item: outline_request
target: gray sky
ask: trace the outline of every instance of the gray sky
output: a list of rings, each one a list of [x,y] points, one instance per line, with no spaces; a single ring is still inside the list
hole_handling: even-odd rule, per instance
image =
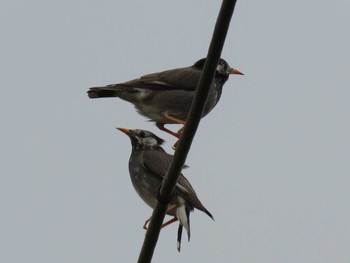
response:
[[[131,149],[129,139],[114,127],[147,128],[167,140],[166,149],[170,153],[173,138],[157,130],[155,126],[134,111],[132,105],[117,99],[89,100],[86,94],[88,87],[125,81],[144,74],[188,65],[205,56],[220,5],[219,1],[84,1],[2,0],[0,6],[1,47],[0,52],[1,87],[0,110],[1,118],[0,215],[0,262],[9,263],[32,262],[135,262],[145,235],[141,225],[151,212],[134,191],[130,182],[127,164]],[[350,262],[350,209],[349,205],[350,105],[350,35],[350,2],[345,0],[325,1],[238,1],[222,55],[232,66],[244,72],[245,76],[232,76],[226,84],[219,104],[201,123],[187,161],[190,166],[185,172],[203,203],[215,217],[215,222],[198,210],[191,215],[192,237],[190,244],[184,239],[180,255],[176,249],[176,224],[163,230],[154,256],[154,262],[299,262],[346,262]]]

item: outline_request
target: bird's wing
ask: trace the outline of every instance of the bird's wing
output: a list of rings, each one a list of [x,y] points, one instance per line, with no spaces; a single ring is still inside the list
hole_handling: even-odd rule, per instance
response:
[[[135,89],[164,90],[195,90],[199,81],[201,71],[197,69],[191,67],[182,68],[174,69],[156,73],[145,75],[139,78],[122,83],[114,84],[106,85],[108,86],[89,88],[92,90],[100,89],[113,91],[114,90],[122,90],[131,92]]]
[[[143,166],[154,174],[158,176],[161,180],[163,180],[173,157],[173,156],[165,152],[157,150],[147,150],[149,151],[144,151],[141,156],[142,158],[142,164]]]
[[[173,156],[165,152],[153,150],[143,152],[142,157],[142,163],[144,167],[154,174],[158,176],[160,180],[163,180],[173,157]],[[209,211],[202,205],[189,181],[180,173],[176,184],[175,191],[177,193],[198,209],[201,210],[207,214],[212,218],[213,218]]]
[[[143,76],[139,79],[139,82],[146,86],[150,86],[151,88],[156,90],[161,89],[176,89],[195,90],[199,81],[201,71],[192,67],[188,67],[184,68],[181,68],[169,70],[157,73],[150,74]]]
[[[169,166],[173,158],[173,156],[165,152],[154,150],[151,150],[143,152],[142,157],[142,162],[143,166],[151,172],[156,175],[162,180],[165,176]],[[188,180],[180,173],[176,186],[176,191],[183,195],[192,195],[196,196],[195,192]]]

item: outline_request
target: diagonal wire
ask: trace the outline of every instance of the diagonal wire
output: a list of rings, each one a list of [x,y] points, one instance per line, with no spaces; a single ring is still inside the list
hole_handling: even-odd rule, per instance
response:
[[[199,124],[204,107],[215,72],[219,60],[236,2],[236,0],[223,0],[219,14],[216,23],[212,39],[209,48],[206,61],[204,67],[190,111],[185,127],[180,139],[169,168],[160,188],[157,202],[152,215],[152,219],[150,222],[138,260],[139,263],[144,263],[151,262],[152,258],[157,242],[162,224],[168,204],[171,199],[178,177],[184,164],[195,134]]]

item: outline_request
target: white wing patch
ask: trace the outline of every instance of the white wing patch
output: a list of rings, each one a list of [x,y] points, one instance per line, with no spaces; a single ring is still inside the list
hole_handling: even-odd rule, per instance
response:
[[[169,86],[169,84],[165,82],[159,81],[152,81],[149,83],[159,85]]]
[[[178,183],[176,183],[176,187],[178,187],[180,189],[182,189],[180,190],[186,193],[190,193],[185,187]]]

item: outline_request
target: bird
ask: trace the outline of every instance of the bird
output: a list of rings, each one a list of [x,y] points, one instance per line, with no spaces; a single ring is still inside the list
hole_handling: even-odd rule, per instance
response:
[[[202,58],[196,62],[191,66],[167,70],[162,72],[148,74],[132,80],[121,83],[98,87],[92,87],[87,91],[89,98],[118,97],[133,104],[138,113],[146,117],[151,121],[155,122],[159,129],[179,138],[183,127],[179,131],[175,132],[165,127],[164,124],[185,124],[199,80],[205,64],[206,58]],[[230,74],[245,75],[239,71],[230,67],[228,63],[223,59],[219,59],[215,74],[203,112],[202,117],[206,116],[216,105],[220,99],[223,86],[228,79]]]
[[[116,128],[128,135],[131,141],[132,149],[129,161],[129,171],[132,183],[134,188],[143,201],[153,209],[156,204],[158,192],[163,179],[172,160],[173,156],[165,152],[161,145],[164,143],[164,140],[149,131],[138,129]],[[175,187],[174,192],[166,211],[168,215],[173,216],[173,218],[163,224],[162,228],[178,220],[179,222],[177,241],[177,249],[180,253],[182,231],[183,227],[186,229],[189,242],[190,238],[190,213],[195,208],[202,211],[214,220],[212,215],[203,205],[197,196],[195,191],[188,180],[180,173]],[[147,225],[151,218],[148,218],[142,227],[147,230]]]

